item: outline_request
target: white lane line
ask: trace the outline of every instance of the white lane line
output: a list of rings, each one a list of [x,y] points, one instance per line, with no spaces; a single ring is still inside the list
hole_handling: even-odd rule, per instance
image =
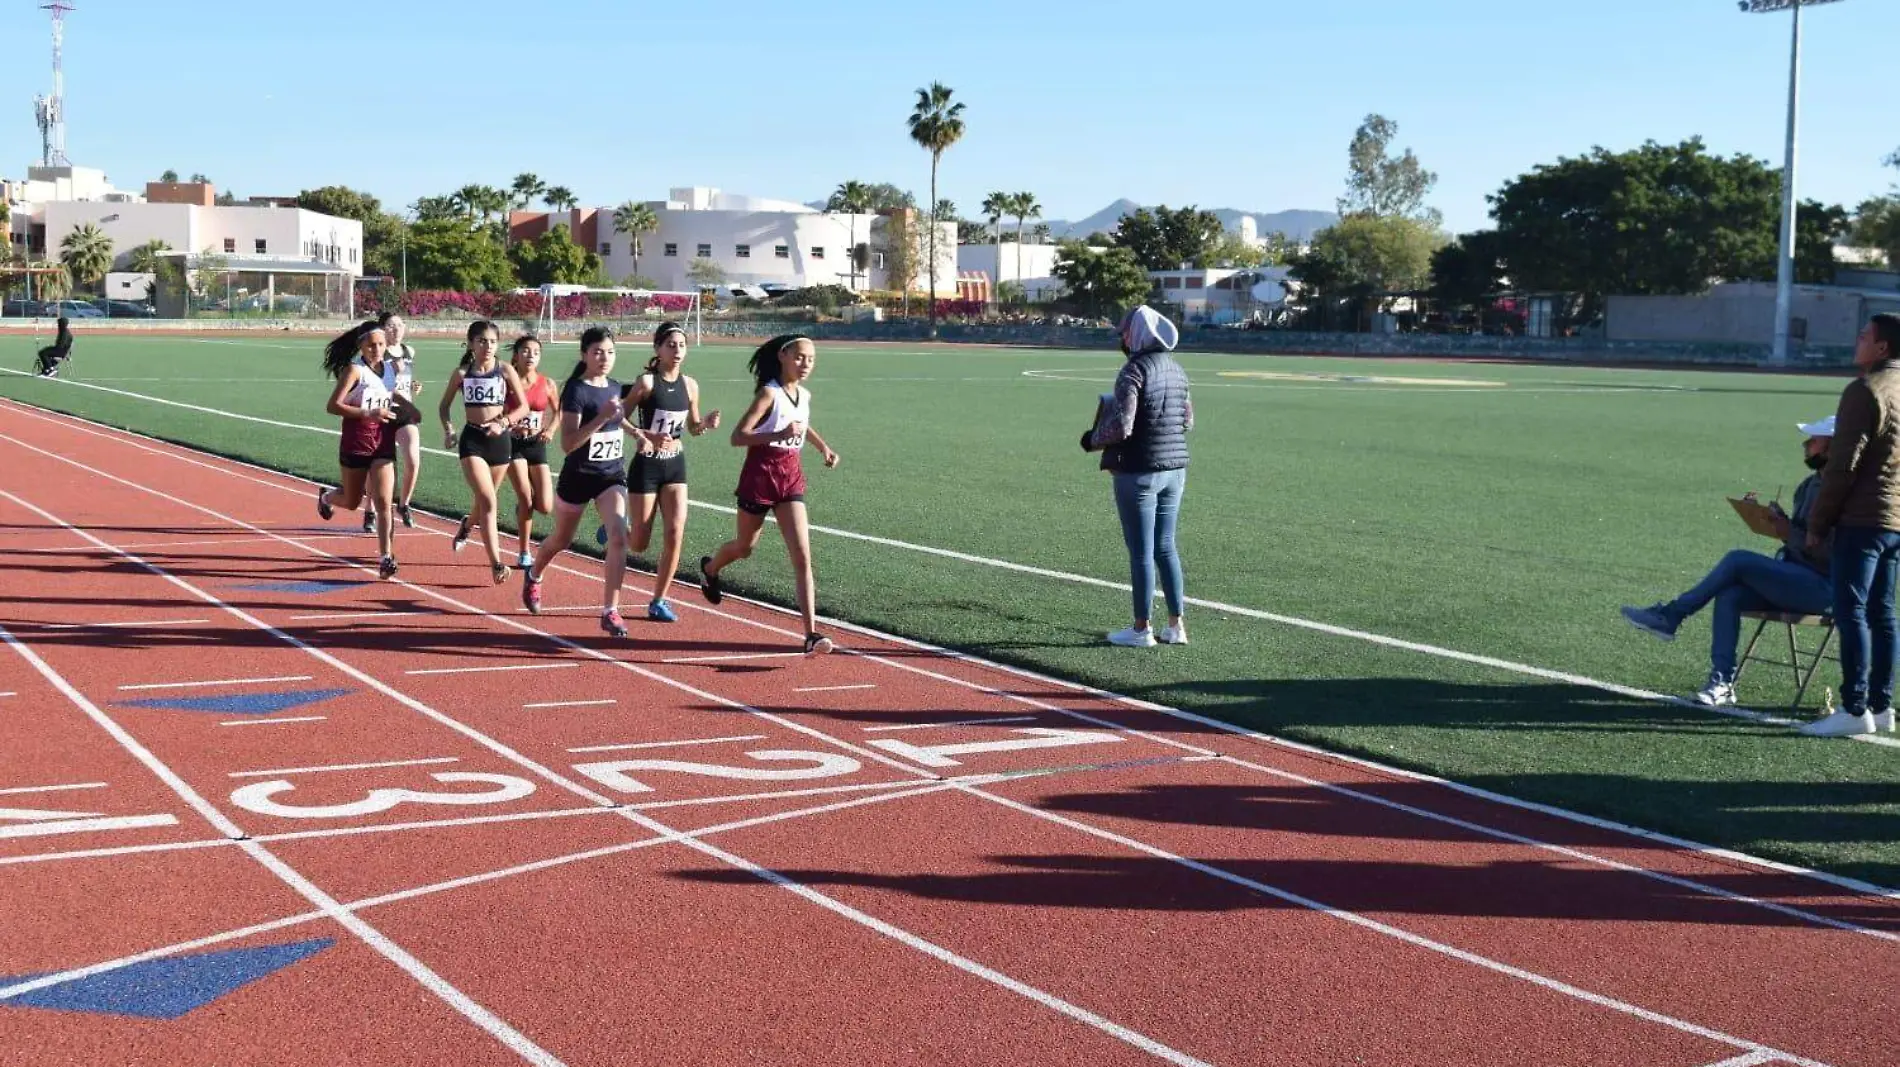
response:
[[[443,614],[436,611],[384,611],[310,614],[290,616],[288,621],[336,621],[375,618],[386,618]]]
[[[1107,700],[1126,707],[1157,713],[1257,744],[1441,788],[1493,804],[1609,831],[1706,858],[1796,876],[1877,899],[1900,901],[1900,890],[1654,831],[1324,749],[1237,726],[1207,716],[1003,664],[841,620],[824,619],[836,628],[1008,675]],[[0,401],[27,417],[223,476],[285,493],[302,494],[315,483],[237,460],[206,461],[187,449],[129,431],[107,429],[78,418],[14,402]],[[1892,935],[1798,909],[1737,894],[1696,881],[1629,864],[1421,809],[1422,815],[1504,840],[1523,840],[1538,848],[1575,856],[1588,863],[1687,888],[1702,894],[1748,903],[1813,923],[1886,939]],[[995,693],[1030,706],[1053,707],[1030,699],[867,653],[866,658],[906,672],[946,678],[964,687]],[[682,601],[688,608],[795,640],[799,634],[760,620]],[[791,617],[791,610],[742,598],[738,601],[770,614]],[[1148,735],[1074,711],[1057,709],[1077,718],[1143,736]],[[279,535],[271,535],[321,557],[346,563],[339,557]],[[557,564],[556,569],[576,577],[599,581],[599,575]],[[1331,789],[1376,803],[1386,803],[1376,796],[1329,785]],[[1157,736],[1160,742],[1197,752],[1206,750]],[[27,445],[32,450],[62,461],[65,457]],[[428,533],[448,538],[448,531],[424,528]],[[124,484],[144,488],[111,475],[106,476]],[[1234,759],[1248,768],[1266,769]],[[287,477],[303,484],[285,485]],[[432,516],[451,525],[453,520]]]
[[[222,539],[142,543],[120,546],[129,551],[141,551],[160,548],[221,546],[231,544],[264,542],[270,539],[263,537],[235,537]],[[18,549],[12,551],[22,554],[58,554],[91,553],[101,551],[91,546],[71,546],[55,548]],[[309,533],[300,535],[313,539],[346,537],[356,535]]]
[[[17,696],[17,692],[8,691],[4,692],[0,692],[0,698],[11,698]]]
[[[147,853],[188,850],[235,845],[235,840],[220,837],[185,841],[67,851],[5,857],[0,857],[0,866],[109,857]]]
[[[566,751],[572,753],[589,753],[703,745],[764,740],[767,735],[742,735],[736,736],[667,741],[601,745],[571,748]]]
[[[617,703],[616,699],[605,699],[527,703],[522,706],[528,709],[539,709],[613,705]]]
[[[288,724],[325,721],[328,716],[300,716],[223,721],[218,724],[222,727],[235,727]]]
[[[253,627],[302,650],[424,716],[476,742],[547,781],[667,838],[743,871],[939,961],[990,982],[1181,1067],[1212,1066],[1103,1017],[854,908],[790,878],[672,828],[643,813],[618,806],[610,798],[534,760],[494,738],[269,624],[164,570],[127,553],[119,554]],[[253,841],[239,843],[256,857],[272,860],[272,869],[329,914],[403,967],[425,985],[522,1054],[548,1055],[387,939],[343,909]],[[735,710],[741,710],[925,779],[933,776],[880,753],[706,691],[513,619],[489,613],[438,591],[398,580],[396,585],[489,620]],[[37,453],[254,532],[269,532],[204,506],[1,435]],[[282,541],[365,574],[370,570],[284,536]],[[90,540],[91,536],[1,489],[0,494]]]
[[[871,683],[825,686],[795,687],[793,691],[799,693],[835,692],[876,689],[878,685]]]
[[[768,653],[733,654],[667,658],[661,661],[668,664],[698,664],[784,658],[803,658],[805,654],[801,652],[774,652]]]
[[[149,683],[117,686],[120,691],[141,691],[167,689],[212,687],[283,682],[309,681],[314,679],[308,674],[289,676],[259,677],[198,681],[163,683]]]
[[[207,800],[4,627],[0,625],[0,638],[176,793],[228,837],[240,838],[235,845],[329,918],[345,928],[483,1030],[536,1067],[563,1067],[562,1062],[436,973],[423,962],[349,910],[262,845],[244,838],[244,832]],[[3,489],[0,496],[127,560],[214,605],[223,606],[221,601],[133,554],[118,551],[108,543]]]
[[[306,766],[235,772],[229,772],[228,776],[233,778],[274,777],[291,774],[318,773],[414,766],[439,765],[459,762],[457,757],[441,757],[404,760],[331,765]]]
[[[1764,1050],[1750,1052],[1714,1063],[1705,1065],[1703,1067],[1756,1067],[1776,1062],[1778,1058],[1774,1053]]]
[[[108,787],[108,783],[100,782],[85,783],[9,788],[0,789],[0,796],[8,795],[29,794],[81,790],[88,790]]]
[[[864,732],[879,732],[902,731],[974,725],[987,725],[1036,721],[1040,716],[1023,716],[975,718],[960,720],[863,727]]]
[[[170,627],[207,624],[212,620],[199,618],[200,619],[182,619],[87,623],[29,624],[36,625],[41,629],[56,630],[109,629],[124,628],[128,629]]]
[[[1608,831],[1707,858],[1804,878],[1878,899],[1900,901],[1900,890],[1699,842],[1520,798],[1258,732],[1195,713],[1015,667],[829,617],[826,624],[895,645],[1166,716],[1255,743],[1440,788],[1497,805]],[[0,402],[30,418],[233,479],[291,494],[304,494],[313,482],[236,460],[205,461],[195,452],[136,432],[107,428],[75,417],[9,401]],[[1749,898],[1694,881],[1629,864],[1421,809],[1421,815],[1505,840],[1522,840],[1541,848],[1573,855],[1593,865],[1624,871],[1709,895],[1753,904],[1815,923],[1884,938],[1889,935],[1797,909]],[[1144,737],[1151,735],[1077,712],[879,656],[842,650],[909,673],[944,679],[958,685]],[[794,640],[799,634],[766,622],[684,601],[689,608]],[[708,694],[628,664],[622,667],[703,697]],[[280,535],[270,535],[320,557],[345,564],[349,561]],[[795,613],[773,604],[738,600],[769,614],[790,617]],[[31,451],[98,473],[104,473],[29,444]],[[576,577],[598,581],[600,575],[557,564],[556,569]],[[1380,798],[1329,784],[1329,788],[1375,803],[1387,803]],[[169,500],[177,498],[110,475],[103,476]],[[1211,751],[1157,736],[1159,742],[1197,753]],[[200,507],[195,509],[247,529],[265,531]],[[1288,773],[1234,760],[1239,765],[1297,778]],[[424,528],[428,533],[448,538],[448,531]],[[543,632],[509,622],[511,626],[533,633]],[[467,610],[475,610],[449,598],[440,598]],[[453,520],[432,516],[452,526]]]
[[[404,671],[409,675],[436,675],[525,671],[559,669],[572,669],[580,665],[569,662],[563,663],[451,668],[415,669]]]

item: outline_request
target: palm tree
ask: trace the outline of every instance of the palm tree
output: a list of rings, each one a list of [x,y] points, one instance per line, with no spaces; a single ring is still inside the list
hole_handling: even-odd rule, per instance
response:
[[[556,211],[569,211],[579,204],[578,198],[567,188],[563,186],[548,187],[543,195],[543,201]]]
[[[938,203],[937,188],[938,167],[942,153],[960,140],[966,130],[962,115],[966,105],[952,102],[953,89],[934,81],[929,87],[917,90],[917,101],[908,121],[910,135],[914,142],[931,154],[931,184],[929,201],[933,206]],[[938,229],[933,218],[929,234],[929,316],[931,338],[936,337],[936,297],[937,241]]]
[[[852,251],[850,282],[852,291],[856,291],[859,266],[857,252],[858,245],[855,229],[857,215],[870,213],[872,206],[872,197],[869,187],[860,181],[850,180],[841,184],[833,193],[826,206],[826,211],[834,213],[847,213],[850,217],[850,243]]]
[[[981,206],[982,214],[988,221],[992,229],[995,248],[995,260],[997,277],[994,281],[1000,286],[1001,280],[1000,253],[1001,219],[1011,213],[1013,198],[1011,194],[1000,192],[992,192],[984,200]]]
[[[1024,236],[1023,226],[1027,218],[1041,218],[1042,208],[1034,194],[1030,192],[1019,192],[1010,197],[1010,213],[1017,218],[1016,280],[1020,286],[1022,279],[1022,267],[1021,252]]]
[[[472,221],[480,214],[480,205],[485,199],[485,188],[479,185],[472,184],[463,186],[448,196],[459,211]]]
[[[113,263],[112,244],[110,237],[92,223],[86,223],[66,235],[61,242],[61,259],[78,285],[85,286],[99,282],[110,269]]]
[[[616,230],[629,235],[631,239],[630,251],[633,258],[634,275],[638,275],[638,261],[640,253],[641,236],[657,229],[658,221],[656,214],[648,203],[628,201],[615,210],[612,219]]]
[[[542,197],[547,189],[545,183],[532,173],[522,173],[515,177],[511,186],[515,207],[524,208],[530,203]]]
[[[167,262],[164,253],[171,251],[171,247],[164,240],[154,239],[132,248],[128,253],[127,270],[136,273],[158,273]]]

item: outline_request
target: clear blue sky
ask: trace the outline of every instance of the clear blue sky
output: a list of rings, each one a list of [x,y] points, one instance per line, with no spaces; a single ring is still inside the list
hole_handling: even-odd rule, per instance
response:
[[[967,104],[968,135],[945,156],[940,189],[970,215],[992,189],[1035,191],[1050,217],[1081,218],[1116,198],[1261,211],[1333,207],[1352,130],[1368,111],[1386,114],[1441,181],[1432,199],[1454,231],[1488,224],[1484,197],[1513,175],[1562,155],[1701,134],[1714,149],[1781,161],[1788,17],[1740,15],[1733,0],[1357,0],[1176,6],[1115,0],[907,5],[855,0],[649,4],[612,0],[551,0],[536,4],[434,0],[233,5],[81,0],[67,27],[68,155],[133,188],[168,168],[204,172],[239,195],[282,194],[333,182],[368,190],[394,207],[471,182],[501,185],[524,169],[571,188],[589,205],[663,197],[668,186],[707,185],[750,194],[810,201],[849,177],[927,190],[928,158],[908,141],[903,124],[918,86],[941,79]],[[1900,177],[1878,162],[1899,144],[1900,1],[1844,0],[1807,13],[1801,193],[1851,205]],[[36,0],[0,0],[0,174],[18,177],[39,154],[30,98],[48,87],[48,23]]]

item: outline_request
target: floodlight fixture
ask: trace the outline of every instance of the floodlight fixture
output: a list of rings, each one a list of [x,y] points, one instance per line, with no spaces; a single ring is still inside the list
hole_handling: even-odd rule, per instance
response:
[[[1747,14],[1791,13],[1791,42],[1788,98],[1779,241],[1774,329],[1771,362],[1783,365],[1788,361],[1792,314],[1794,255],[1796,247],[1796,162],[1798,139],[1799,89],[1802,9],[1840,0],[1738,0],[1739,10]]]

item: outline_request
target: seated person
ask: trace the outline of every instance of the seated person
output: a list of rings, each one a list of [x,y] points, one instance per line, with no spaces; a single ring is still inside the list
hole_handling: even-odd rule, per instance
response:
[[[37,354],[38,372],[41,376],[50,377],[57,376],[59,364],[70,357],[73,338],[69,328],[69,321],[67,317],[61,316],[57,321],[57,331],[54,344],[40,349]]]
[[[1807,517],[1820,488],[1820,476],[1815,472],[1796,487],[1792,516],[1771,503],[1783,547],[1772,557],[1745,550],[1730,551],[1698,585],[1673,600],[1642,608],[1624,606],[1621,613],[1632,625],[1664,640],[1673,640],[1682,621],[1714,602],[1711,671],[1707,684],[1693,698],[1707,707],[1737,704],[1734,682],[1742,612],[1773,611],[1813,615],[1829,614],[1834,594],[1828,575],[1830,544],[1823,544],[1817,552],[1806,551]],[[1817,473],[1826,465],[1835,421],[1833,417],[1798,427],[1807,436],[1804,445],[1806,466]]]

